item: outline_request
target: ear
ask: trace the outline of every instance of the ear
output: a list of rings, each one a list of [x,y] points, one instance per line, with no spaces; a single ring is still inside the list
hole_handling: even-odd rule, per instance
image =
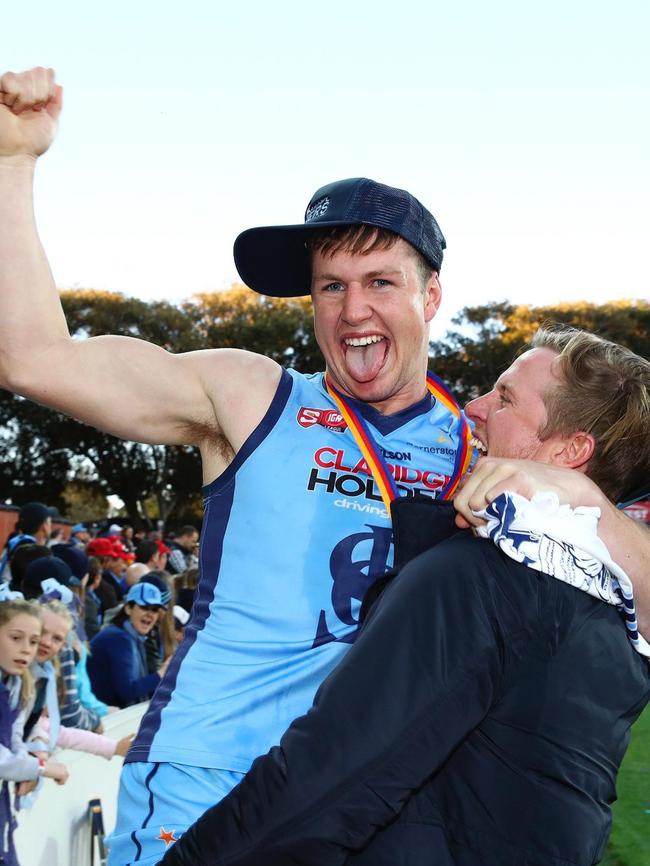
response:
[[[585,471],[587,466],[595,451],[595,439],[591,434],[581,431],[558,438],[556,445],[553,449],[550,462],[559,466]]]
[[[441,303],[441,286],[439,280],[438,273],[434,270],[425,288],[425,308],[424,306],[425,321],[430,322],[435,316]]]

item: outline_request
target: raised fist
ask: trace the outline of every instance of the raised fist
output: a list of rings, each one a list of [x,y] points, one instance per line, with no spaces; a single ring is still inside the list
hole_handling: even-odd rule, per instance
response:
[[[55,83],[53,70],[40,67],[18,74],[7,72],[0,79],[0,157],[23,155],[37,157],[48,149],[55,135],[62,102],[62,88]]]

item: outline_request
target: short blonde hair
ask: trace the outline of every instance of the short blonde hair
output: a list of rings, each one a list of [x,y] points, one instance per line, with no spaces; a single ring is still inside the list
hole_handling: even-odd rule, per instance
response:
[[[595,441],[595,451],[586,468],[586,474],[614,501],[650,479],[650,362],[622,346],[587,332],[568,326],[545,323],[532,338],[531,346],[548,348],[558,353],[562,378],[560,383],[546,394],[544,400],[547,411],[547,421],[539,435],[543,441],[555,433],[568,434],[579,431],[591,434]]]

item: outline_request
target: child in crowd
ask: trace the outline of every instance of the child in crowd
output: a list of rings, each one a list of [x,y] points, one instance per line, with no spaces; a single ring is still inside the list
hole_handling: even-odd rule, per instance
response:
[[[77,664],[81,656],[79,642],[76,631],[60,650],[59,659],[61,668],[60,676],[65,685],[64,696],[60,704],[61,722],[67,726],[102,733],[101,716],[97,708],[90,708],[81,702],[78,685]],[[26,598],[41,598],[46,586],[52,584],[54,596],[64,600],[67,607],[71,611],[76,628],[84,628],[81,621],[82,613],[80,599],[72,592],[71,585],[81,583],[73,574],[67,563],[54,556],[48,559],[40,559],[31,563],[26,570],[23,582],[23,591]]]
[[[35,603],[17,599],[10,599],[5,596],[5,600],[0,600],[0,775],[3,784],[0,790],[0,861],[7,866],[19,866],[12,837],[15,823],[11,806],[9,781],[18,782],[17,795],[25,794],[34,788],[40,776],[54,779],[59,784],[64,784],[68,776],[67,769],[61,764],[30,755],[22,739],[26,709],[32,696],[32,679],[28,671],[37,651],[42,628],[39,609]]]
[[[73,628],[73,617],[64,603],[58,600],[50,600],[41,605],[43,627],[35,660],[31,668],[37,684],[34,710],[25,728],[25,736],[30,752],[44,755],[52,752],[55,747],[69,748],[91,753],[110,759],[116,754],[124,756],[132,739],[132,734],[119,740],[61,724],[59,706],[64,697],[64,685],[61,676],[57,676],[57,657]]]

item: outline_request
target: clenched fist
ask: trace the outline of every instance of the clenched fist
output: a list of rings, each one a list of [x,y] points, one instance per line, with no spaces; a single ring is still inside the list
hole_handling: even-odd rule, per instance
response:
[[[62,88],[55,84],[54,70],[38,67],[19,74],[7,72],[0,79],[0,157],[9,157],[23,155],[36,158],[48,149],[55,135],[62,102]]]

